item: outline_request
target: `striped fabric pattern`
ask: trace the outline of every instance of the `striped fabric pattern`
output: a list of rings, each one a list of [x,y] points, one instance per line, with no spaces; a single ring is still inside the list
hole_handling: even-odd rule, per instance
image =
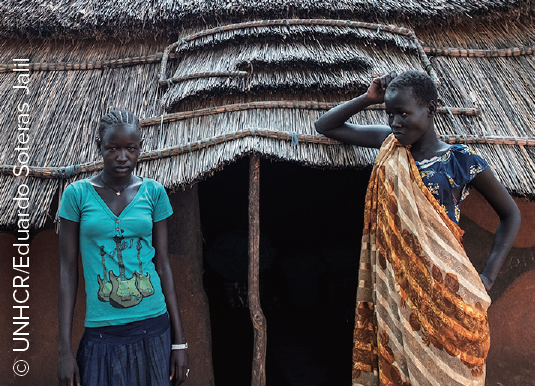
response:
[[[491,301],[476,271],[465,252],[462,243],[462,230],[450,220],[423,183],[409,149],[399,145],[392,135],[384,142],[376,160],[367,191],[357,299],[353,357],[353,385],[485,385],[485,361],[489,348],[490,340],[487,311]]]

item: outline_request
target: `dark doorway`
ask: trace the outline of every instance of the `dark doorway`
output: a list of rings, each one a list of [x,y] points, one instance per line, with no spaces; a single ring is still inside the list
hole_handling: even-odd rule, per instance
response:
[[[261,277],[261,302],[268,324],[268,341],[266,371],[267,385],[350,385],[352,340],[364,198],[370,170],[323,170],[286,162],[262,159],[260,175]],[[201,223],[203,228],[205,265],[204,284],[209,298],[212,330],[214,374],[216,385],[250,385],[253,344],[253,333],[247,306],[247,280],[248,178],[249,158],[245,157],[231,164],[199,184]]]

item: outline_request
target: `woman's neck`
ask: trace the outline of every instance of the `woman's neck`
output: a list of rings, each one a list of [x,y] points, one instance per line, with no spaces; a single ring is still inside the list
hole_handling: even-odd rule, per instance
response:
[[[104,171],[99,175],[99,176],[102,181],[109,186],[111,186],[115,188],[121,188],[125,186],[131,182],[132,180],[133,175],[131,174],[124,176],[111,176]]]
[[[411,146],[411,152],[413,157],[416,161],[420,161],[434,157],[443,154],[449,147],[449,145],[439,140],[436,133],[434,127],[428,131],[417,141]]]

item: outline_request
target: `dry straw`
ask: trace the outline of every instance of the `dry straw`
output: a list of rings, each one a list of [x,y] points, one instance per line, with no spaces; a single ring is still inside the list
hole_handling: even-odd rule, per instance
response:
[[[177,52],[169,75],[183,77],[206,72],[247,71],[246,77],[210,77],[181,80],[166,91],[159,88],[160,52],[169,43],[169,39],[155,38],[122,44],[110,41],[33,41],[25,45],[9,39],[0,42],[0,62],[8,64],[13,57],[29,57],[41,71],[32,72],[28,102],[32,109],[29,165],[36,166],[36,174],[44,173],[43,166],[74,166],[98,160],[94,144],[96,123],[100,117],[116,107],[130,109],[149,125],[143,127],[145,152],[151,156],[138,163],[135,173],[154,178],[171,190],[199,181],[230,162],[251,152],[261,152],[263,156],[326,168],[366,168],[374,161],[376,150],[319,142],[313,124],[326,108],[364,92],[373,75],[393,69],[397,71],[424,67],[413,37],[371,29],[323,25],[282,25],[223,31],[200,37],[187,43]],[[415,30],[425,53],[427,47],[451,47],[463,50],[486,50],[484,57],[434,55],[430,61],[441,83],[439,90],[443,111],[436,116],[436,128],[441,138],[449,141],[463,141],[484,157],[509,191],[522,196],[534,197],[534,54],[529,50],[518,56],[489,56],[497,48],[532,47],[534,32],[528,28],[533,21],[533,16],[512,19],[507,30],[498,23],[476,21],[469,27],[442,26],[440,34],[424,27]],[[94,173],[89,166],[87,171],[67,179],[21,178],[0,174],[0,225],[14,226],[18,214],[10,201],[20,183],[27,183],[31,191],[31,225],[42,227],[59,186]],[[11,91],[17,77],[11,72],[0,73],[0,95],[3,99],[3,108],[0,112],[0,164],[7,166],[18,164],[11,145],[17,142],[17,129],[11,125],[20,98]],[[352,118],[351,122],[363,124],[386,123],[384,111],[378,107]],[[252,128],[266,129],[266,133],[278,133],[279,138],[259,135],[231,139],[233,133],[247,133]],[[183,152],[166,158],[165,151],[182,145]],[[204,27],[187,30],[181,36],[191,35]],[[214,147],[213,138],[225,140]],[[422,3],[407,2],[418,9]],[[67,167],[58,170],[65,178]],[[169,115],[164,114],[161,103],[168,109]]]
[[[223,20],[237,22],[246,19],[267,19],[276,17],[299,18],[319,17],[324,18],[349,18],[357,20],[387,20],[401,24],[419,24],[432,28],[470,20],[495,20],[506,14],[513,20],[521,14],[534,15],[534,2],[525,0],[466,0],[462,1],[428,0],[413,1],[383,0],[381,2],[366,0],[282,0],[261,2],[249,0],[163,0],[126,2],[118,6],[117,1],[107,0],[64,3],[35,0],[11,1],[0,2],[0,34],[6,37],[20,36],[26,38],[39,37],[61,39],[81,38],[130,40],[150,36],[172,36],[183,28],[199,28],[199,24],[216,25]]]

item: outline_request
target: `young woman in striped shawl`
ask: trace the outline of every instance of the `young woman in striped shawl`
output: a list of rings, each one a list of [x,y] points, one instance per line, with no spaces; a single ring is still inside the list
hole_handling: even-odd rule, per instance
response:
[[[397,75],[395,71],[373,80],[366,93],[327,112],[315,123],[317,132],[346,143],[379,149],[367,191],[361,253],[354,336],[353,365],[353,385],[483,385],[485,378],[485,362],[490,342],[487,309],[491,302],[488,293],[516,237],[520,223],[520,214],[515,202],[493,174],[485,160],[463,145],[449,145],[439,140],[433,123],[437,107],[437,92],[435,84],[425,72],[410,71]],[[460,204],[472,186],[481,193],[501,219],[485,268],[478,274],[462,247],[462,231],[458,225]],[[389,125],[355,125],[345,121],[370,105],[384,102]]]

